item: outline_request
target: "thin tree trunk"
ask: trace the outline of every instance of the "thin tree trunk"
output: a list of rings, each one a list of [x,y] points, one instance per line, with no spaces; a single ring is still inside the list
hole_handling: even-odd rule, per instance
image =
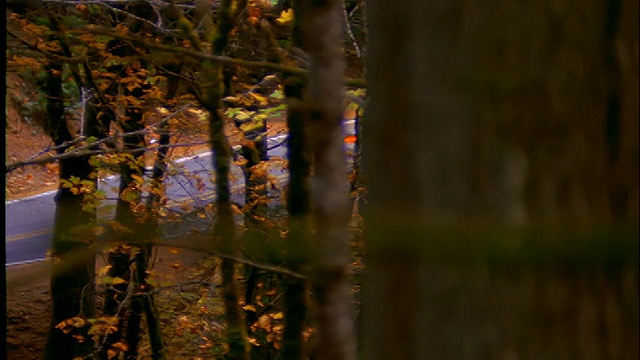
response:
[[[136,257],[136,263],[140,288],[147,324],[152,354],[152,359],[157,360],[165,359],[165,352],[162,337],[160,324],[156,312],[154,297],[150,292],[154,289],[147,282],[147,274],[146,270],[153,248],[151,243],[146,244],[141,244],[143,253]],[[170,139],[168,122],[159,127],[161,134],[158,142],[159,148],[154,165],[151,177],[151,188],[156,190],[150,194],[147,200],[147,212],[151,213],[157,206],[161,206],[161,199],[164,194],[164,186],[163,181],[166,171],[167,166],[166,161],[166,156]],[[157,214],[150,214],[148,222],[150,222],[148,235],[144,240],[149,243],[152,237],[159,231]],[[175,93],[170,91],[168,95],[169,98],[173,97]]]
[[[224,119],[219,109],[220,103],[225,91],[224,87],[223,70],[219,64],[211,64],[207,65],[206,83],[211,84],[206,90],[202,105],[209,111],[209,120],[210,138],[214,155],[213,166],[216,173],[216,200],[217,218],[214,227],[215,241],[219,242],[217,245],[223,253],[232,254],[235,250],[235,226],[230,195],[229,174],[231,157],[231,148],[228,140],[224,132]],[[229,348],[228,358],[249,360],[249,347],[242,309],[240,308],[237,284],[235,277],[235,262],[225,257],[221,263],[223,298],[225,308],[226,332]],[[218,20],[216,36],[212,41],[212,54],[222,55],[227,45],[229,34],[239,13],[245,9],[247,1],[240,1],[224,0],[221,5]],[[235,12],[231,11],[234,4]]]
[[[139,258],[140,254],[132,254],[130,246],[119,246],[110,250],[109,257],[110,270],[108,275],[124,279],[123,283],[112,286],[113,290],[107,290],[105,302],[105,313],[110,316],[118,316],[120,320],[117,330],[106,338],[104,345],[101,349],[100,356],[106,360],[111,346],[123,338],[128,347],[124,357],[129,359],[137,357],[137,346],[139,341],[141,316],[144,309],[141,297],[134,295],[138,292],[139,280],[137,273],[131,273],[131,260]],[[129,245],[139,239],[145,232],[140,230],[140,215],[133,209],[141,205],[141,186],[136,179],[142,179],[144,175],[144,166],[143,161],[145,142],[143,135],[128,135],[126,134],[143,129],[143,109],[131,103],[124,103],[124,112],[117,121],[124,132],[123,145],[126,150],[131,151],[131,158],[127,158],[126,162],[120,164],[120,175],[119,196],[117,201],[115,219],[124,229],[118,236],[121,245]],[[122,91],[125,99],[130,97],[139,98],[144,95],[144,86],[130,91],[117,86],[110,86],[111,90]],[[116,42],[111,44],[112,51],[117,51],[124,55],[132,55],[133,51],[130,47]],[[124,75],[130,65],[113,67],[112,71]],[[128,304],[123,304],[127,293],[133,293]],[[142,255],[147,253],[147,249],[140,249]]]
[[[286,196],[289,220],[286,247],[288,256],[287,261],[294,271],[302,271],[309,261],[311,201],[310,197],[309,180],[311,172],[311,155],[305,131],[308,121],[309,112],[303,105],[306,83],[300,79],[292,77],[285,77],[285,86],[284,90],[287,102],[287,117],[288,137],[287,141],[289,178]],[[284,283],[285,289],[284,300],[285,326],[283,336],[282,356],[286,359],[300,360],[305,358],[307,354],[303,333],[309,310],[308,285],[306,280],[289,277],[284,277]],[[294,20],[292,35],[292,46],[301,47],[303,42],[301,31],[301,22],[298,16]],[[293,11],[299,14],[299,2],[294,2]]]
[[[150,291],[154,289],[147,281],[147,269],[153,246],[151,242],[159,230],[158,225],[158,215],[153,210],[161,206],[162,199],[165,195],[164,178],[167,168],[166,157],[170,140],[168,121],[164,120],[159,126],[160,136],[158,142],[159,147],[153,167],[151,177],[151,190],[146,202],[146,220],[144,221],[146,233],[141,235],[140,253],[135,255],[137,290],[136,298],[133,299],[132,312],[145,313],[152,354],[152,359],[156,360],[165,359],[165,353],[160,325],[156,312],[154,297]],[[131,337],[128,343],[130,347],[124,356],[134,359],[138,357],[137,345],[139,341],[139,336]],[[173,97],[177,88],[176,80],[170,80],[167,98]]]

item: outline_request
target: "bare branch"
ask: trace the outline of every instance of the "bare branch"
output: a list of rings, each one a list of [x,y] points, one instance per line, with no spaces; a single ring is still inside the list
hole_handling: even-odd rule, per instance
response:
[[[114,33],[112,29],[99,28],[93,27],[89,28],[85,27],[80,29],[68,30],[69,33],[80,33],[87,32],[95,34],[110,36],[117,39],[142,45],[148,48],[173,53],[185,55],[195,59],[206,60],[227,65],[235,65],[250,69],[267,69],[304,78],[308,76],[308,70],[270,62],[260,61],[251,61],[234,58],[222,55],[216,55],[195,51],[185,48],[155,43],[150,43],[148,40],[138,36],[126,35]],[[366,79],[353,79],[347,78],[344,85],[358,87],[366,87]]]
[[[154,132],[157,133],[161,131],[159,129],[171,119],[192,106],[191,104],[186,104],[178,110],[162,119],[159,123],[152,127],[132,132],[116,134],[79,147],[68,152],[52,156],[39,156],[33,157],[27,160],[15,162],[6,165],[6,174],[18,168],[28,165],[40,164],[53,162],[59,160],[82,156],[112,153],[131,152],[138,152],[142,149],[95,149],[96,146],[102,145],[127,136],[149,134]],[[87,140],[87,137],[80,137],[70,142],[66,142],[58,146],[48,148],[39,154],[50,151],[55,151],[67,148]],[[142,151],[154,151],[163,147],[182,147],[208,143],[209,142],[197,142],[199,143],[178,144],[154,147],[145,149]]]
[[[142,18],[127,11],[118,8],[112,5],[108,4],[106,6],[111,10],[118,13],[123,14],[123,15],[137,20],[145,23],[159,30],[163,33],[170,33],[173,31],[172,30],[162,27],[162,23],[155,24],[146,19]],[[157,10],[154,5],[153,9],[157,12]],[[82,2],[85,3],[87,2]]]
[[[342,5],[344,24],[345,28],[348,35],[351,40],[356,52],[356,56],[359,58],[362,58],[362,53],[359,45],[351,29],[349,18],[344,0],[341,1]]]

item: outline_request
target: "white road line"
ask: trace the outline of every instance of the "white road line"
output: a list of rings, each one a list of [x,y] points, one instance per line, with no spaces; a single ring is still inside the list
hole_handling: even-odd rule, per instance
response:
[[[54,191],[50,191],[22,198],[9,201],[6,201],[5,205],[6,204],[7,205],[18,202],[33,199],[50,195],[54,194],[58,191],[56,190],[52,190]]]
[[[42,229],[28,232],[14,235],[8,236],[5,237],[5,241],[6,243],[23,239],[48,234],[53,232],[53,228],[44,228],[46,229]]]
[[[46,258],[42,258],[38,259],[35,259],[23,261],[9,263],[5,264],[5,267],[9,267],[14,266],[28,264],[43,261],[48,259]]]
[[[198,158],[211,156],[212,154],[211,150],[206,152],[201,153],[188,157],[181,158],[175,161],[177,163],[182,163],[188,161],[194,160]]]

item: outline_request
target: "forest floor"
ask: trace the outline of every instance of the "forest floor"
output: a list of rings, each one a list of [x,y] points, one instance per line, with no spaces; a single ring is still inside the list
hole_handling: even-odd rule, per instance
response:
[[[40,359],[46,340],[52,308],[49,285],[50,261],[15,266],[6,269],[7,284],[12,284],[7,288],[6,307],[7,332],[6,336],[7,360]],[[13,73],[7,73],[6,144],[6,164],[28,159],[48,148],[53,143],[38,124],[22,115],[23,104],[38,96],[23,80]],[[182,293],[182,297],[175,298],[175,293],[158,301],[158,307],[180,306],[180,310],[168,311],[173,317],[162,320],[173,333],[168,345],[172,359],[186,359],[211,358],[211,337],[219,336],[219,328],[203,328],[196,326],[196,318],[207,314],[197,314],[193,307],[196,303],[184,302],[191,297]],[[199,252],[165,247],[159,247],[155,253],[152,268],[155,279],[169,288],[178,284],[214,281],[207,274],[212,265],[211,257]],[[57,189],[58,183],[58,164],[54,163],[26,166],[6,174],[6,201],[14,200]],[[207,131],[201,130],[183,134],[178,141],[182,143],[194,143],[198,145],[173,148],[170,156],[175,159],[207,151],[209,146],[205,143]],[[267,133],[271,136],[287,131],[283,117],[269,122]],[[189,290],[192,297],[203,291],[203,286]],[[191,349],[185,340],[186,334],[197,339],[188,343],[195,344]],[[191,120],[197,122],[198,116],[195,112]],[[239,139],[230,133],[232,143]],[[205,297],[200,295],[200,303]]]

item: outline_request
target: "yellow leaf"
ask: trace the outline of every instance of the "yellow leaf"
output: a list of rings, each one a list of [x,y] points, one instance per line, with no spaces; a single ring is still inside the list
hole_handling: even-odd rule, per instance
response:
[[[144,181],[143,177],[140,176],[135,174],[131,174],[131,177],[139,184],[143,184],[144,182]]]
[[[246,305],[242,308],[244,309],[242,310],[255,312],[257,311],[254,305]]]
[[[293,9],[289,9],[287,10],[283,10],[280,15],[275,21],[280,25],[288,25],[293,21],[294,15]]]
[[[106,265],[98,270],[98,276],[101,277],[106,275],[110,269],[111,267],[111,265]]]
[[[105,317],[99,318],[104,321],[108,324],[113,325],[117,325],[119,322],[119,317],[117,316],[108,316],[110,317]]]
[[[127,281],[119,277],[114,277],[112,281],[112,285],[115,285],[127,283],[125,282]]]
[[[250,95],[257,101],[262,105],[268,104],[267,103],[268,101],[266,97],[262,95],[251,92]]]
[[[275,313],[270,315],[272,319],[283,319],[284,316],[282,312],[277,312],[279,313]]]

